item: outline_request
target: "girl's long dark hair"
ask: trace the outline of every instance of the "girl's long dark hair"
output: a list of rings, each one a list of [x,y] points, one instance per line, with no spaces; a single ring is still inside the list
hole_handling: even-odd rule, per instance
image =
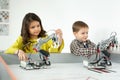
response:
[[[37,36],[40,37],[45,37],[46,36],[46,32],[43,28],[41,20],[35,13],[30,13],[26,14],[24,18],[22,23],[21,36],[22,36],[23,42],[24,45],[28,43],[30,38],[29,27],[31,22],[34,21],[38,21],[40,25],[41,29],[41,31],[39,35]]]

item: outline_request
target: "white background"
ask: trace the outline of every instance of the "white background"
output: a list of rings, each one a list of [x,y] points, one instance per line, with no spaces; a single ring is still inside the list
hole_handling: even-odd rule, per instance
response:
[[[9,25],[10,23],[9,31],[9,35],[7,36],[0,36],[0,50],[4,50],[8,48],[17,38],[20,35],[22,22],[24,15],[29,12],[33,12],[37,14],[41,18],[43,26],[46,31],[50,29],[55,29],[59,28],[62,29],[63,33],[63,37],[65,42],[65,46],[62,52],[64,53],[65,52],[70,53],[69,46],[71,42],[74,38],[72,31],[72,24],[76,21],[80,20],[86,22],[89,26],[89,39],[97,44],[99,42],[102,40],[106,39],[109,37],[110,33],[114,31],[117,32],[118,36],[118,41],[120,41],[120,33],[119,29],[120,25],[120,0],[10,0],[10,20]]]

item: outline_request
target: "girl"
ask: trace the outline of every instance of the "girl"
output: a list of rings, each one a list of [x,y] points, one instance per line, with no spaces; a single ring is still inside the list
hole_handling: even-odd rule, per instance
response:
[[[13,54],[17,54],[20,60],[26,60],[27,58],[25,53],[37,53],[33,50],[33,46],[37,43],[37,39],[39,38],[43,38],[47,37],[46,32],[43,28],[40,18],[34,13],[29,13],[27,14],[26,14],[23,20],[22,25],[21,34],[12,46],[8,48],[5,52],[6,53]],[[50,40],[41,46],[42,49],[47,51],[50,52],[59,52],[59,54],[62,50],[64,46],[64,42],[62,38],[62,31],[60,29],[56,29],[58,30],[55,30],[56,34],[59,36],[58,39],[60,43],[59,49],[58,47],[57,49],[52,47],[53,42],[51,41],[53,40]]]

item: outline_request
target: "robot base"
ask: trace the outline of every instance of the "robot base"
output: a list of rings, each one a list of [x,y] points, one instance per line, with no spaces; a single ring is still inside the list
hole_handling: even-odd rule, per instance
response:
[[[46,69],[51,65],[50,61],[44,62],[38,62],[34,61],[34,62],[25,61],[21,61],[20,63],[20,67],[27,70],[40,69]]]

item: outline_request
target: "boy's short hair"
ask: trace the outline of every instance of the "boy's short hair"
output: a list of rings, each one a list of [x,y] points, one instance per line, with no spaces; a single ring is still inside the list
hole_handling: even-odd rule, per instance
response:
[[[85,22],[81,21],[76,21],[75,23],[74,21],[72,28],[73,32],[77,32],[82,28],[89,28],[87,24]]]

